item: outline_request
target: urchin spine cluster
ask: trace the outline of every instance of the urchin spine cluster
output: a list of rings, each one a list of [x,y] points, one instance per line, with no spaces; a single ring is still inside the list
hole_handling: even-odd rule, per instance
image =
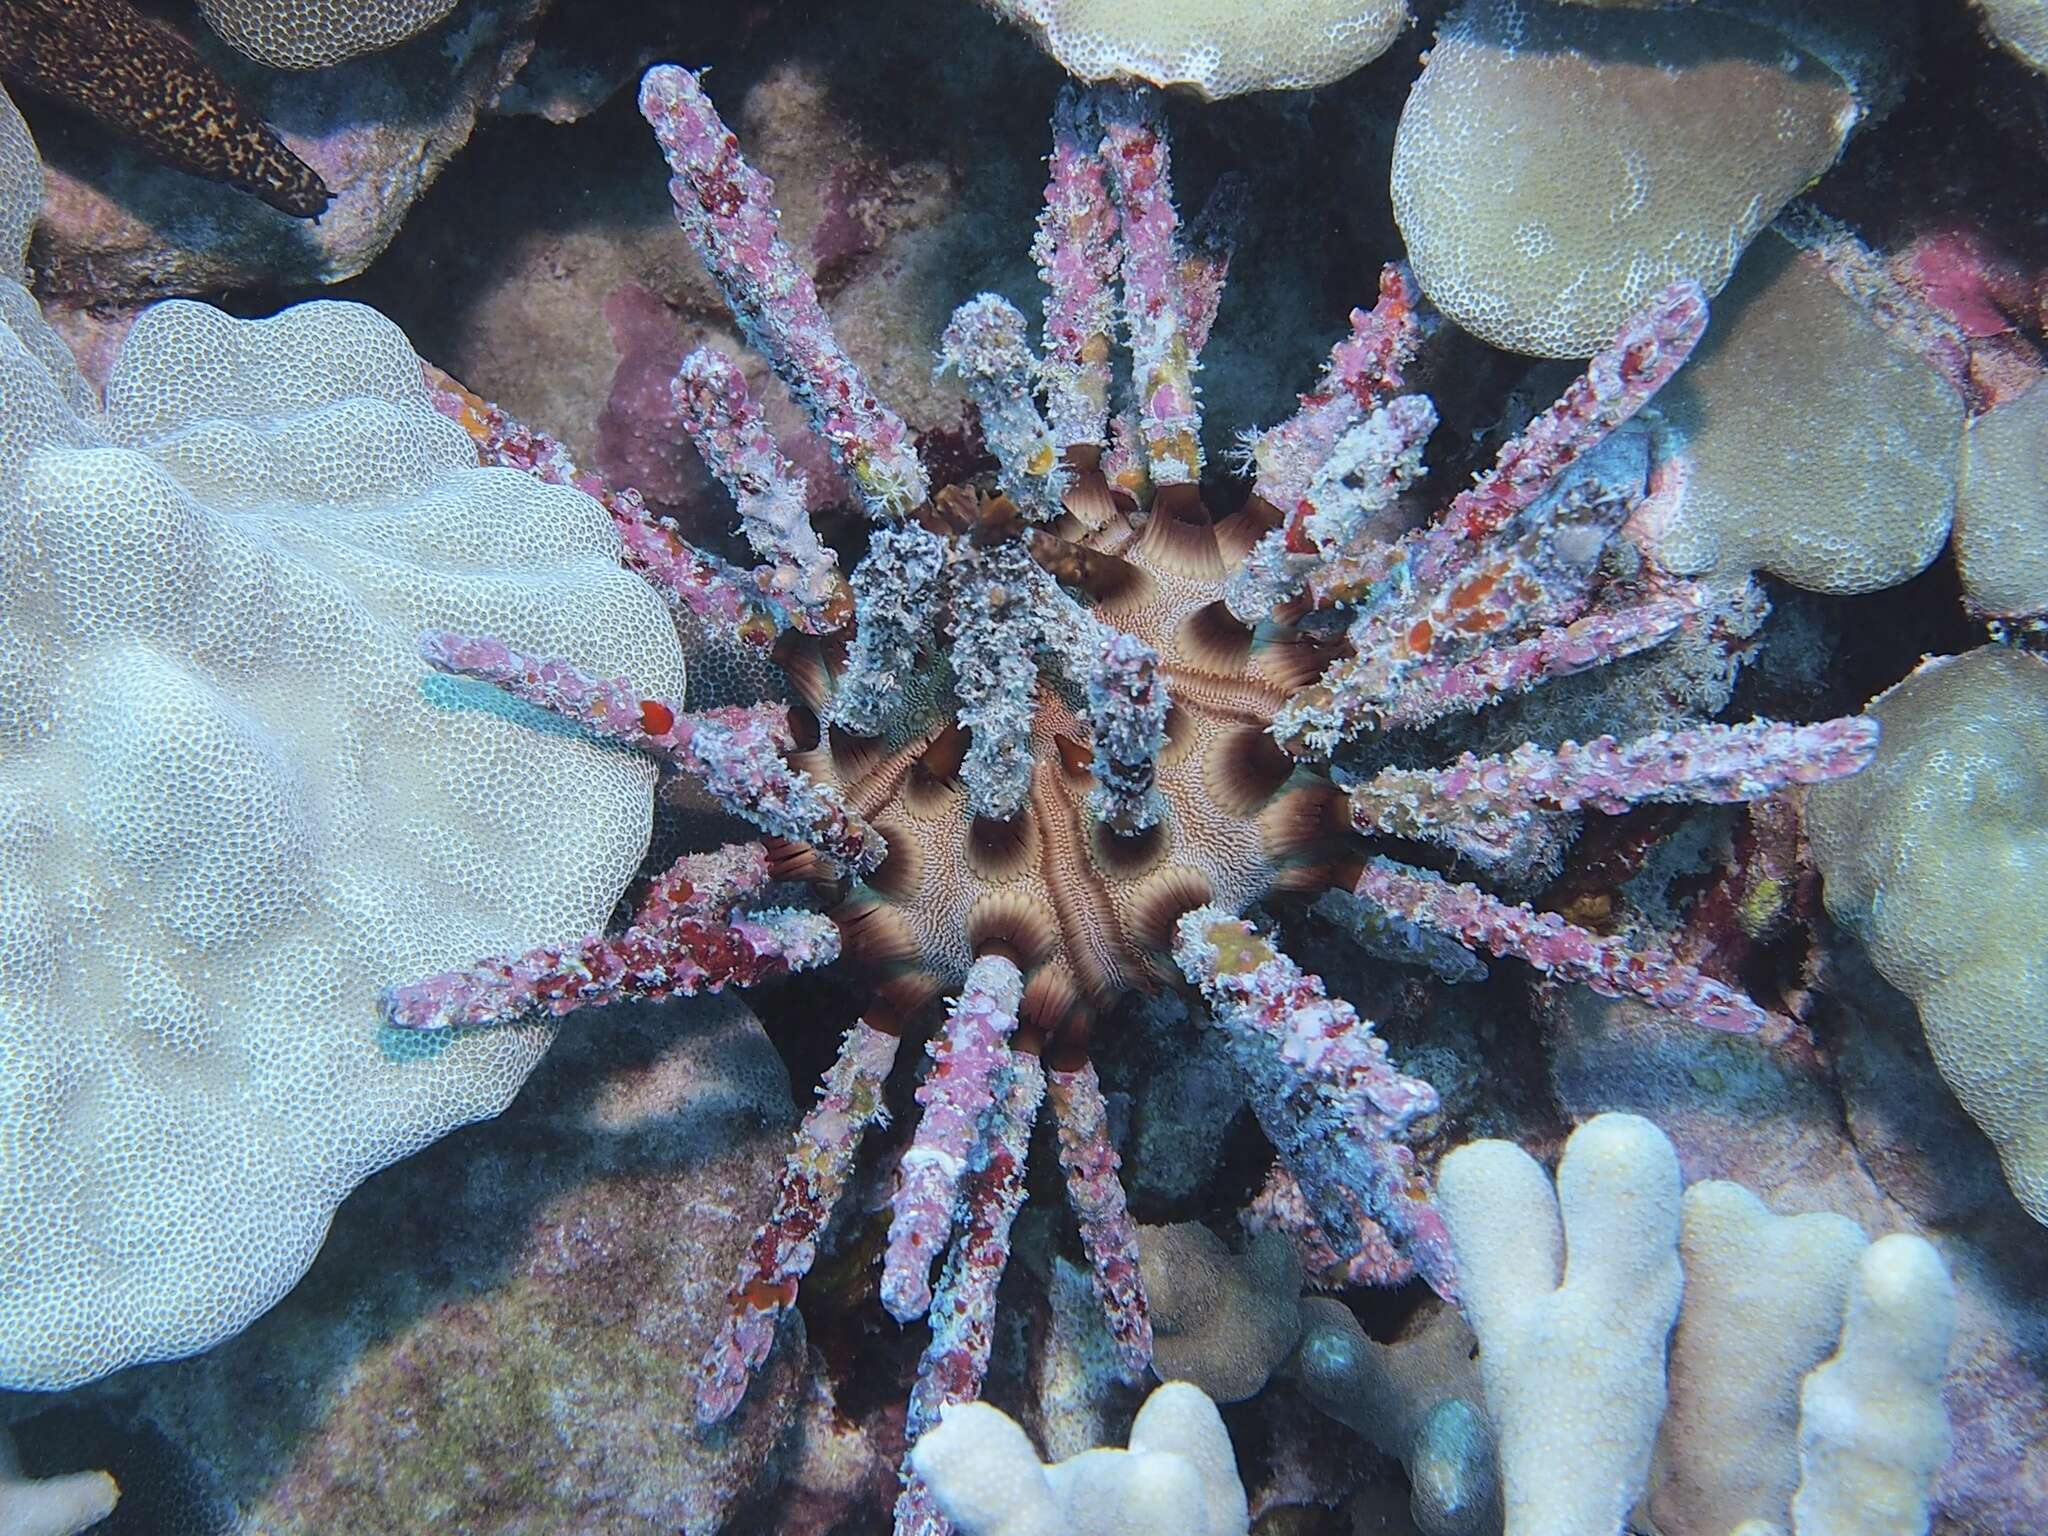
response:
[[[741,321],[847,472],[877,526],[850,583],[854,639],[826,721],[859,735],[887,730],[908,682],[932,668],[940,633],[968,745],[960,770],[973,814],[1004,820],[1025,802],[1041,673],[1084,703],[1094,746],[1091,812],[1114,833],[1143,832],[1165,813],[1152,779],[1170,708],[1158,653],[1099,620],[1033,556],[1032,530],[1059,520],[1078,471],[1200,509],[1199,355],[1222,291],[1224,257],[1180,241],[1157,107],[1124,90],[1063,98],[1035,252],[1046,287],[1044,356],[1033,356],[1015,307],[986,294],[960,308],[939,349],[977,403],[1006,497],[986,506],[934,498],[902,421],[876,400],[833,336],[809,279],[780,238],[770,183],[747,165],[692,75],[667,65],[648,72],[640,102],[671,162],[677,217]],[[1399,385],[1424,327],[1407,274],[1391,267],[1294,418],[1249,442],[1265,535],[1224,595],[1241,621],[1265,620],[1277,605],[1347,612],[1349,651],[1279,709],[1271,734],[1292,753],[1322,755],[1364,732],[1436,719],[1657,644],[1692,619],[1704,599],[1684,584],[1654,579],[1616,598],[1597,578],[1603,549],[1644,493],[1648,467],[1641,437],[1620,430],[1689,354],[1705,323],[1704,299],[1684,284],[1661,295],[1436,523],[1386,544],[1368,526],[1416,478],[1435,409]],[[912,1439],[948,1404],[978,1396],[1033,1120],[1051,1097],[1064,1169],[1122,1370],[1141,1374],[1151,1345],[1131,1229],[1092,1067],[1051,1071],[1018,1035],[1023,978],[1009,957],[978,957],[937,1041],[895,1197],[882,1298],[897,1318],[932,1317],[910,1410]],[[1404,1133],[1437,1106],[1433,1088],[1394,1069],[1371,1026],[1234,913],[1202,906],[1181,919],[1173,960],[1209,1001],[1313,1226],[1377,1276],[1418,1272],[1447,1297],[1458,1287],[1443,1229]],[[1511,842],[1535,820],[1654,799],[1734,800],[1856,771],[1874,741],[1867,721],[1715,728],[1387,774],[1349,789],[1353,825],[1477,849]],[[828,629],[839,592],[833,561],[802,516],[802,480],[773,447],[729,359],[697,353],[675,385],[683,416],[735,498],[762,567],[745,573],[693,550],[624,494],[589,485],[612,508],[633,563],[671,597],[761,643],[782,627]],[[807,843],[825,864],[863,875],[880,862],[881,839],[835,795],[780,762],[789,734],[760,711],[686,712],[487,640],[429,637],[434,663],[488,679],[690,771],[779,840]],[[863,1020],[849,1034],[785,1170],[772,1217],[743,1262],[698,1406],[708,1421],[732,1411],[791,1303],[879,1105],[894,1041]],[[1641,996],[1709,1028],[1756,1029],[1772,1016],[1675,957],[1610,940],[1423,870],[1374,859],[1353,889],[1412,934],[1443,933],[1610,992]],[[1134,352],[1134,410],[1111,418],[1109,347],[1119,320]],[[926,1489],[907,1474],[898,1532],[942,1530]],[[538,442],[473,402],[481,442]],[[526,451],[536,471],[580,483],[558,450]],[[607,998],[553,994],[555,1011]]]

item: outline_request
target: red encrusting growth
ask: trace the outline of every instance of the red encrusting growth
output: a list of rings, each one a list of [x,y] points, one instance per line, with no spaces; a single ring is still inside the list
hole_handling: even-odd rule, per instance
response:
[[[1048,1095],[1054,1112],[1060,1159],[1065,1173],[1069,1202],[1076,1214],[1097,1297],[1101,1302],[1123,1379],[1133,1384],[1141,1382],[1152,1358],[1152,1329],[1139,1266],[1137,1238],[1118,1173],[1121,1162],[1108,1134],[1107,1109],[1094,1065],[1086,1063],[1074,1070],[1048,1072]]]

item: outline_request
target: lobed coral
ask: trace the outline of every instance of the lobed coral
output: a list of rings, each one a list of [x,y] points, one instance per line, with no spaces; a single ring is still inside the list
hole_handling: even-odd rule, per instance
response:
[[[1301,1302],[1302,1335],[1287,1370],[1311,1402],[1404,1464],[1410,1483],[1410,1512],[1420,1536],[1479,1536],[1500,1530],[1501,1517],[1495,1436],[1481,1397],[1474,1336],[1454,1306],[1439,1307],[1393,1342],[1383,1344],[1369,1337],[1348,1308],[1331,1298],[1313,1297]]]
[[[2048,751],[2048,660],[1995,645],[1956,657],[1932,658],[1870,706],[1884,727],[1883,747],[1864,778],[1813,794],[1808,822],[1830,912],[1861,934],[1880,970],[1917,1005],[1935,1063],[1963,1106],[1997,1146],[2009,1186],[2034,1219],[2048,1222],[2048,1085],[2042,1059],[2045,921],[2042,763]]]
[[[1498,1428],[1507,1536],[1599,1536],[1621,1529],[1646,1493],[1657,1529],[1681,1536],[1776,1530],[1813,1535],[1918,1536],[1929,1529],[1932,1483],[1950,1448],[1940,1391],[1955,1314],[1954,1288],[1939,1255],[1925,1239],[1897,1233],[1866,1245],[1852,1222],[1828,1216],[1775,1218],[1741,1187],[1710,1182],[1684,1190],[1672,1145],[1652,1123],[1632,1115],[1599,1114],[1568,1139],[1555,1182],[1514,1143],[1475,1141],[1445,1158],[1439,1191],[1466,1283],[1465,1309],[1477,1336],[1488,1409]],[[1676,1321],[1667,1386],[1665,1346]]]
[[[1407,0],[1283,0],[1282,4],[1255,6],[1240,0],[1161,0],[1139,7],[1108,0],[983,0],[997,14],[1029,30],[1072,76],[1089,81],[1132,79],[1160,86],[1185,86],[1210,99],[1257,91],[1311,88],[1339,80],[1383,53],[1409,21]]]
[[[1761,234],[1720,299],[1716,325],[1685,372],[1660,398],[1666,471],[1679,485],[1642,524],[1645,543],[1663,564],[1686,575],[1725,583],[1759,570],[1814,592],[1853,593],[1893,586],[1920,572],[1940,553],[1957,509],[1958,446],[1964,429],[1964,402],[1946,378],[1886,334],[1864,304],[1837,285],[1822,258],[1772,229]]]
[[[1979,613],[2012,621],[2048,614],[2048,554],[2039,533],[2048,520],[2048,385],[2036,382],[2015,398],[1971,420],[1964,439],[1954,527],[1954,551],[1968,606]]]
[[[1246,1497],[1238,1477],[1231,1442],[1213,1403],[1195,1385],[1172,1381],[1153,1391],[1133,1422],[1126,1451],[1095,1449],[1050,1466],[1042,1466],[1023,1429],[1001,1412],[980,1403],[954,1404],[912,1451],[911,1466],[934,1491],[939,1506],[961,1536],[1243,1536],[1250,1529]]]
[[[2016,57],[2038,71],[2048,72],[2048,9],[2038,0],[1975,0],[1984,22],[1997,41]]]
[[[307,69],[329,65],[393,45],[428,28],[451,12],[458,0],[298,0],[201,0],[200,10],[215,31],[239,51],[260,62],[284,69]]]
[[[1272,1230],[1253,1236],[1242,1254],[1233,1254],[1218,1236],[1198,1223],[1138,1227],[1140,1265],[1153,1331],[1153,1364],[1163,1380],[1189,1381],[1218,1403],[1241,1401],[1259,1393],[1295,1347],[1302,1326],[1300,1310],[1301,1269],[1284,1234]]]
[[[618,565],[619,543],[594,502],[507,471],[478,469],[468,438],[433,409],[414,355],[394,326],[364,307],[320,302],[252,323],[182,301],[155,308],[129,334],[99,408],[19,280],[26,225],[15,223],[0,286],[0,827],[0,1188],[0,1382],[48,1388],[213,1344],[271,1305],[304,1272],[339,1200],[363,1178],[459,1124],[500,1110],[544,1052],[552,1031],[535,1021],[422,1050],[377,1029],[376,990],[415,974],[602,923],[646,852],[651,771],[624,755],[511,718],[496,697],[421,686],[414,636],[433,624],[507,629],[680,691],[684,661],[658,603]],[[10,106],[0,103],[0,206],[33,210],[39,185],[34,148]]]
[[[1785,203],[1832,164],[1861,111],[1853,85],[1772,23],[1779,13],[1766,7],[1759,18],[1692,6],[1679,11],[1559,6],[1544,0],[1469,0],[1447,19],[1401,114],[1391,171],[1394,208],[1423,292],[1458,324],[1498,346],[1545,356],[1584,357],[1601,345],[1662,286],[1683,279],[1718,292],[1744,249]]]

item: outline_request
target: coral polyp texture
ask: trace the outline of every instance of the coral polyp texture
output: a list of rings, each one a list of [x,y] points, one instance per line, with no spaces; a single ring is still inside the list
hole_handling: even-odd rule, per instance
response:
[[[1262,6],[1243,0],[1156,0],[1141,7],[1114,0],[983,0],[995,13],[1027,29],[1074,77],[1094,81],[1121,79],[1187,87],[1208,98],[1220,98],[1256,91],[1312,88],[1339,80],[1383,53],[1409,22],[1408,0],[1287,0]]]
[[[452,1128],[502,1109],[546,1048],[552,1030],[536,1019],[421,1047],[379,1029],[377,989],[450,965],[601,926],[646,854],[653,768],[590,740],[535,730],[491,691],[431,680],[414,647],[425,627],[501,630],[679,694],[686,668],[660,602],[620,567],[620,541],[596,502],[502,469],[479,469],[472,443],[431,404],[416,357],[392,323],[360,305],[313,303],[253,322],[185,301],[156,307],[127,336],[99,406],[19,280],[25,229],[9,227],[0,352],[0,998],[0,1384],[48,1388],[203,1347],[239,1330],[297,1281],[350,1188]],[[10,107],[0,121],[0,204],[33,210],[40,188],[34,149]]]
[[[1774,27],[1780,8],[1760,7],[1757,19],[1700,6],[1673,11],[1559,6],[1544,0],[1468,0],[1445,21],[1400,118],[1392,170],[1393,206],[1425,294],[1463,327],[1504,348],[1547,356],[1583,357],[1605,342],[1660,286],[1681,279],[1718,291],[1745,247],[1789,200],[1833,163],[1861,110],[1850,83],[1801,45],[1812,41],[1798,26]]]
[[[2044,823],[2044,761],[2048,761],[2048,662],[2031,653],[1992,645],[1960,656],[1933,658],[1870,705],[1883,726],[1884,744],[1866,776],[1813,793],[1808,820],[1829,910],[1862,936],[1881,972],[1915,1001],[1936,1066],[1962,1104],[1996,1145],[2011,1191],[2037,1221],[2048,1222],[2048,1044],[2040,1024],[2048,996],[2042,958],[2048,944],[2048,823]]]
[[[1965,437],[1954,527],[1954,548],[1967,602],[1976,612],[2004,619],[2036,618],[2048,613],[2048,553],[2038,532],[2048,520],[2048,386],[2036,382],[2021,395],[1972,420]]]
[[[1382,516],[1416,484],[1436,411],[1401,378],[1431,322],[1406,271],[1388,267],[1293,418],[1244,439],[1253,493],[1221,518],[1205,502],[1201,364],[1231,253],[1182,227],[1157,99],[1121,88],[1062,97],[1034,252],[1045,287],[1041,346],[1019,309],[996,294],[969,299],[938,338],[935,361],[973,400],[993,471],[936,485],[910,433],[834,336],[813,282],[782,237],[771,184],[748,164],[693,73],[663,65],[644,76],[639,102],[668,160],[677,219],[742,326],[843,470],[869,522],[866,549],[844,578],[807,520],[802,485],[725,358],[686,358],[674,390],[682,421],[736,499],[752,570],[695,551],[638,501],[577,468],[557,444],[452,389],[436,397],[495,461],[592,492],[617,523],[629,561],[677,609],[778,657],[819,726],[817,747],[795,753],[779,711],[738,706],[695,714],[641,678],[602,675],[477,634],[429,633],[421,654],[687,772],[771,836],[759,853],[779,875],[815,881],[868,1001],[802,1128],[769,1218],[730,1288],[731,1316],[704,1365],[698,1412],[714,1423],[739,1404],[815,1258],[904,1035],[949,994],[895,1180],[879,1296],[898,1321],[931,1320],[906,1423],[912,1443],[981,1389],[1035,1121],[1045,1106],[1118,1375],[1141,1381],[1154,1352],[1142,1273],[1090,1044],[1124,993],[1188,984],[1203,996],[1283,1168],[1290,1224],[1354,1280],[1395,1284],[1417,1274],[1448,1298],[1461,1284],[1412,1129],[1440,1107],[1432,1085],[1401,1070],[1372,1026],[1243,914],[1266,896],[1348,891],[1415,943],[1482,946],[1560,978],[1653,1003],[1693,1027],[1779,1036],[1792,1026],[1649,936],[1598,933],[1447,877],[1428,858],[1482,875],[1568,842],[1576,816],[1663,801],[1740,801],[1857,772],[1876,745],[1870,720],[1706,726],[1362,774],[1383,743],[1675,640],[1711,647],[1716,596],[1669,575],[1617,537],[1651,490],[1649,436],[1631,420],[1682,365],[1707,323],[1696,283],[1660,291],[1438,519],[1394,536]],[[674,923],[669,902],[628,928],[397,988],[393,1021],[434,1027],[569,1010],[696,978],[707,958],[647,952]],[[721,964],[825,958],[810,913],[725,916]],[[899,1533],[943,1532],[942,1497],[911,1459],[896,1512]],[[1129,399],[1120,399],[1113,347],[1129,343]],[[1369,856],[1371,838],[1423,864]]]
[[[1755,569],[1813,591],[1854,594],[1895,585],[1924,569],[1940,551],[1957,513],[1958,458],[1965,416],[1963,398],[1930,365],[1888,338],[1862,302],[1839,286],[1819,252],[1802,249],[1774,228],[1763,232],[1717,303],[1717,323],[1688,369],[1658,401],[1667,452],[1683,490],[1643,523],[1644,540],[1663,564],[1686,575],[1726,582]],[[1983,462],[1994,476],[2006,449],[2000,412],[1991,414]],[[1979,548],[1994,545],[2001,513],[1978,516]]]
[[[2048,7],[2039,0],[1975,0],[1985,25],[1999,42],[2017,58],[2039,72],[2048,73]]]
[[[241,52],[258,61],[283,69],[311,69],[388,47],[430,27],[453,10],[458,0],[377,0],[373,3],[356,3],[352,0],[202,0],[200,10],[217,33]]]

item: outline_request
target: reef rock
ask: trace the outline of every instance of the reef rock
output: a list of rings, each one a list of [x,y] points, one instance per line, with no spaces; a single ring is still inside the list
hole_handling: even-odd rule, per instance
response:
[[[562,1043],[508,1115],[451,1138],[369,1185],[340,1214],[319,1262],[293,1295],[239,1338],[197,1359],[130,1371],[73,1396],[72,1405],[157,1445],[203,1487],[206,1518],[181,1527],[174,1509],[152,1511],[179,1530],[283,1536],[386,1536],[395,1530],[712,1532],[791,1529],[756,1505],[786,1473],[805,1489],[805,1506],[872,1490],[872,1453],[828,1412],[803,1412],[806,1347],[799,1329],[770,1360],[739,1413],[710,1435],[695,1426],[695,1374],[754,1219],[765,1211],[795,1116],[784,1068],[747,1006],[733,998],[616,1007]],[[68,1448],[33,1416],[19,1427],[51,1463]],[[106,1458],[127,1486],[119,1454]]]
[[[108,306],[237,287],[330,284],[361,272],[392,241],[409,209],[468,139],[479,114],[519,71],[548,0],[478,0],[460,19],[398,49],[311,74],[282,76],[246,63],[195,26],[189,39],[335,194],[318,220],[294,219],[241,192],[166,169],[91,129],[53,121],[44,134],[50,176],[34,253],[37,286],[46,301],[71,306]]]

